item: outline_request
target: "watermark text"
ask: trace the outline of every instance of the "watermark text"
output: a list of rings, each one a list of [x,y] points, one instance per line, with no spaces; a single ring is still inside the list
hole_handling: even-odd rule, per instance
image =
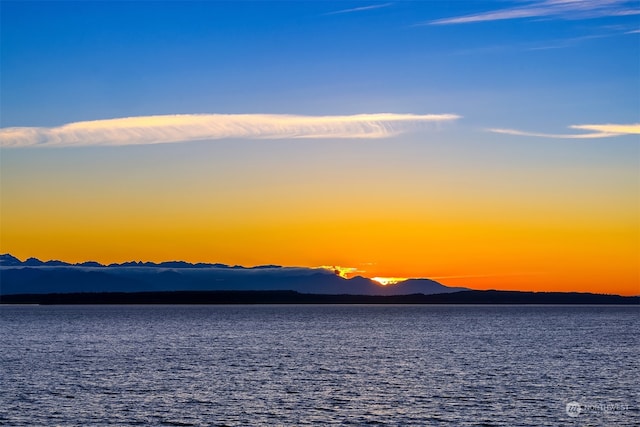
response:
[[[629,410],[629,405],[622,403],[583,403],[575,401],[566,403],[566,414],[570,417],[578,417],[578,416],[590,413],[600,413],[623,412]]]

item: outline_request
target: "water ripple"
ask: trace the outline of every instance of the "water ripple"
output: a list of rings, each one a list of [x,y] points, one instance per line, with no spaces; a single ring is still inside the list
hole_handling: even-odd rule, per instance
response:
[[[50,425],[76,426],[133,425],[206,426],[287,425],[406,425],[493,426],[598,425],[637,426],[640,417],[637,386],[640,382],[638,307],[289,306],[205,306],[19,307],[1,306],[0,331],[3,341],[0,353],[0,424],[15,426]],[[564,406],[574,400],[584,407],[578,418],[569,417]]]

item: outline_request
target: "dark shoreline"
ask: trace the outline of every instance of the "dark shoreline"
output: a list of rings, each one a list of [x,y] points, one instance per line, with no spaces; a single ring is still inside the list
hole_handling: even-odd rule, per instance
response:
[[[0,304],[39,304],[43,305],[68,304],[237,304],[509,304],[536,305],[540,304],[581,305],[640,305],[640,296],[626,296],[582,293],[490,291],[466,291],[451,293],[427,295],[421,294],[388,296],[304,294],[293,291],[189,291],[143,292],[72,293],[26,294],[4,295],[0,296]]]

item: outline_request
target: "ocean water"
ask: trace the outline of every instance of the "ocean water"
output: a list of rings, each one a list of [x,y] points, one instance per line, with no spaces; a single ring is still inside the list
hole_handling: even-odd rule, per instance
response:
[[[110,425],[181,426],[415,425],[460,426],[640,426],[640,360],[639,307],[602,306],[299,306],[0,306],[0,424],[11,426],[106,426]]]

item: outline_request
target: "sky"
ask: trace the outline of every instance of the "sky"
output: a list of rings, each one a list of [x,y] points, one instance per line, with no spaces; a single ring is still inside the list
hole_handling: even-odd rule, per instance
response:
[[[500,0],[492,1],[270,1],[202,2],[0,1],[0,251],[17,257],[102,262],[186,260],[244,265],[335,266],[350,276],[435,279],[446,285],[490,289],[640,294],[640,3],[636,0]]]

